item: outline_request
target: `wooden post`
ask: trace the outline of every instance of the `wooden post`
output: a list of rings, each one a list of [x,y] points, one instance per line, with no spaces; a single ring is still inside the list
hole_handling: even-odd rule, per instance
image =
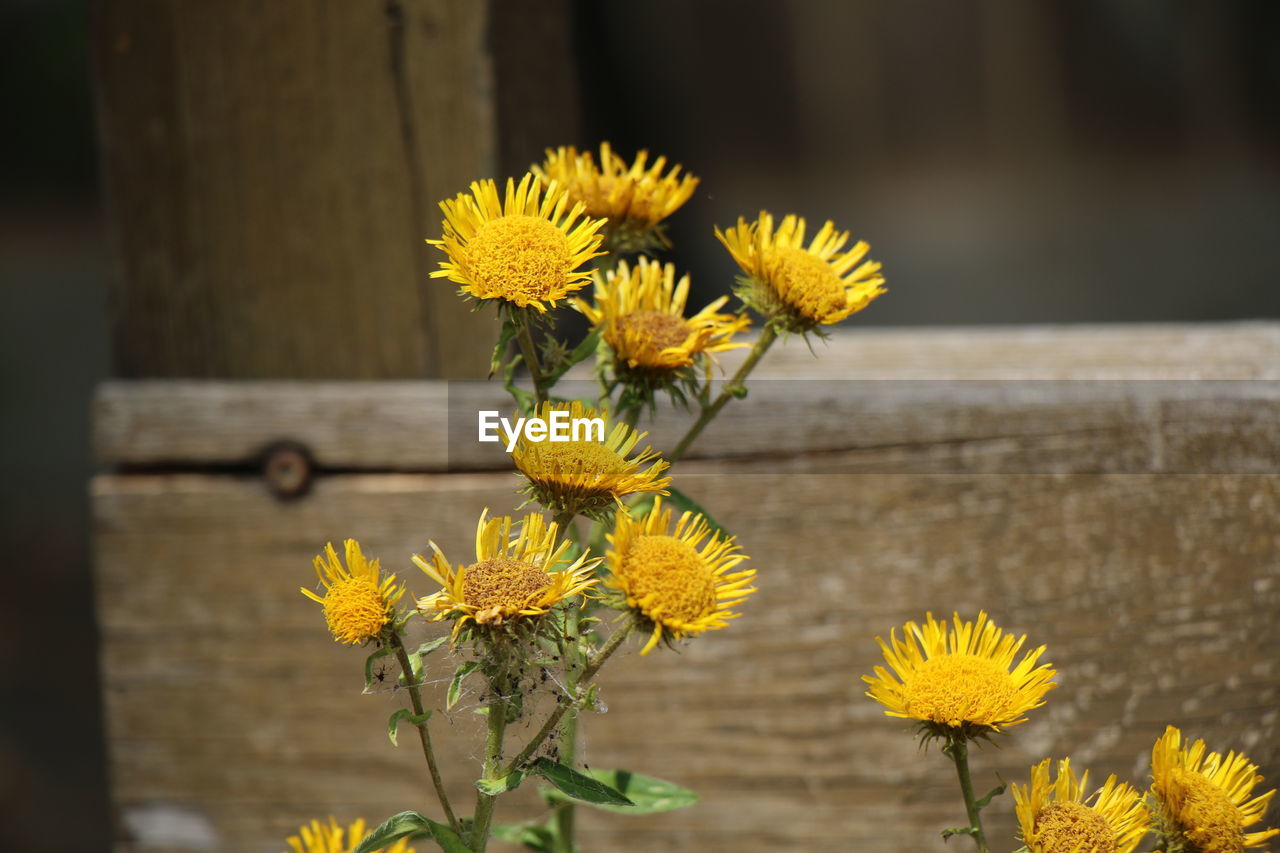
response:
[[[534,150],[557,142],[545,117],[576,110],[576,100],[560,90],[543,93],[547,104],[524,97],[503,115],[495,110],[490,3],[473,0],[398,0],[334,3],[317,0],[178,2],[171,0],[101,0],[96,9],[95,62],[102,155],[115,257],[111,310],[116,374],[125,377],[417,378],[483,376],[494,323],[492,312],[471,313],[448,282],[427,279],[439,253],[422,242],[440,233],[438,201],[465,189],[470,180],[498,175],[498,129],[524,140],[522,115],[536,116]],[[567,8],[555,3],[552,23],[567,40]],[[547,65],[569,67],[570,51],[545,54]]]

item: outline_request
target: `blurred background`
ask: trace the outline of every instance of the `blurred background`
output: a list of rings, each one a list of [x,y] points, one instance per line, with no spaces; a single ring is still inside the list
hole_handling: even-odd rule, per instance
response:
[[[834,221],[870,242],[894,293],[857,317],[855,323],[900,325],[1199,321],[1280,317],[1280,5],[1267,0],[1217,2],[925,0],[593,3],[533,3],[568,24],[566,44],[539,44],[535,33],[511,25],[509,2],[493,2],[487,37],[499,100],[543,117],[497,140],[497,168],[514,174],[552,145],[609,141],[626,156],[642,147],[667,155],[704,179],[697,195],[672,223],[673,257],[709,295],[721,292],[735,271],[710,231],[763,208]],[[108,334],[117,287],[95,135],[94,18],[120,3],[8,0],[0,8],[0,88],[7,130],[0,137],[0,279],[3,283],[3,533],[9,556],[0,616],[0,825],[12,850],[106,850],[110,829],[99,713],[86,486],[94,468],[89,446],[89,399],[95,384],[112,375],[147,375]],[[572,60],[556,75],[543,72],[566,49]]]

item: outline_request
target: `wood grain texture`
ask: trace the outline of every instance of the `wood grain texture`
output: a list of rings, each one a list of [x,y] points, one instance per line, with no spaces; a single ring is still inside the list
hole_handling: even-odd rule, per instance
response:
[[[121,376],[380,378],[483,375],[492,314],[471,314],[449,284],[426,278],[439,253],[422,242],[441,230],[436,203],[495,171],[496,131],[486,39],[488,3],[465,0],[401,0],[334,4],[317,0],[277,0],[273,2],[179,3],[172,0],[103,0],[95,15],[95,63],[100,141],[116,258],[111,309],[116,372]]]
[[[946,851],[937,830],[964,821],[947,761],[935,751],[920,754],[908,730],[864,696],[860,678],[879,662],[874,638],[926,613],[989,611],[998,624],[1046,645],[1061,685],[1030,721],[972,759],[980,788],[1025,777],[1032,762],[1053,755],[1145,785],[1145,754],[1168,722],[1222,750],[1245,749],[1270,779],[1280,778],[1280,527],[1280,488],[1275,326],[882,332],[835,340],[819,362],[783,348],[755,388],[699,446],[727,458],[681,462],[675,483],[738,535],[761,576],[742,619],[681,649],[639,659],[634,647],[601,676],[608,712],[588,718],[585,761],[664,776],[701,792],[694,809],[646,819],[590,813],[582,818],[584,849],[723,851]],[[433,810],[416,750],[387,743],[382,725],[402,700],[391,692],[360,696],[362,651],[333,645],[299,586],[314,582],[309,559],[328,541],[354,536],[421,595],[432,590],[408,560],[431,540],[465,561],[480,510],[509,511],[519,502],[511,472],[396,473],[376,468],[437,465],[448,390],[436,383],[115,383],[99,395],[96,432],[101,457],[119,465],[171,465],[170,470],[100,475],[92,486],[108,742],[122,851],[178,850],[148,818],[175,813],[214,849],[277,851],[288,832],[315,815],[378,819],[403,807]],[[250,468],[241,467],[269,437],[306,440],[322,467],[311,493],[282,503]],[[479,735],[473,695],[434,722],[454,796],[467,803]],[[1006,797],[988,812],[994,849],[1014,848],[1012,806]],[[539,815],[537,796],[524,789],[502,804],[500,821]],[[517,741],[536,725],[544,705],[514,726]],[[448,677],[443,658],[432,666],[433,680]],[[434,684],[430,704],[443,706],[442,683]],[[829,381],[776,381],[798,373]]]
[[[1280,477],[1250,475],[1159,475],[833,474],[817,477],[689,463],[679,483],[739,534],[761,577],[742,620],[673,652],[640,659],[633,649],[601,676],[608,713],[588,717],[586,760],[595,767],[620,766],[672,779],[700,791],[704,801],[691,810],[646,819],[590,814],[583,819],[586,849],[737,851],[948,850],[936,831],[963,821],[946,762],[936,751],[918,753],[911,735],[864,696],[860,677],[878,663],[874,637],[925,613],[989,611],[1001,625],[1047,645],[1061,685],[1027,724],[973,758],[979,786],[1025,778],[1028,766],[1043,755],[1070,755],[1081,765],[1144,782],[1144,755],[1168,721],[1223,748],[1245,748],[1273,780],[1280,772],[1280,669],[1275,658],[1280,600]],[[328,641],[317,607],[296,592],[310,577],[309,557],[328,540],[355,535],[421,595],[430,587],[407,561],[431,537],[450,554],[465,555],[480,508],[512,506],[512,480],[505,474],[443,475],[330,475],[302,502],[277,503],[255,479],[205,475],[105,476],[95,481],[99,599],[112,778],[124,827],[155,807],[181,808],[216,838],[215,849],[274,852],[291,828],[317,814],[378,817],[405,807],[431,808],[415,749],[387,744],[382,724],[400,700],[393,695],[359,696],[361,652]],[[435,723],[453,792],[461,798],[476,767],[473,699]],[[1012,849],[1012,810],[1007,797],[988,812],[997,849]],[[503,821],[538,814],[537,800],[522,790],[499,814]],[[136,837],[117,850],[178,849]]]
[[[980,331],[912,330],[838,336],[814,359],[798,341],[769,353],[749,392],[692,447],[691,458],[827,453],[827,461],[847,470],[988,470],[1039,472],[1274,472],[1280,407],[1280,379],[1280,326],[1260,324],[1210,327],[1144,327]],[[115,382],[101,387],[94,405],[96,453],[101,462],[120,465],[252,466],[270,443],[288,439],[309,448],[320,468],[343,470],[453,471],[506,468],[509,460],[495,445],[475,442],[477,410],[509,410],[508,399],[497,383],[205,383]],[[683,415],[666,411],[647,428],[655,448],[672,448],[688,424]]]

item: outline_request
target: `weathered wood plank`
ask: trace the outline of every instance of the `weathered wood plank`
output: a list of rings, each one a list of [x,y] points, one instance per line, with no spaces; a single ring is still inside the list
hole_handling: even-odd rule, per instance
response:
[[[1274,470],[1280,386],[1258,380],[1280,379],[1280,326],[1259,324],[1208,328],[1090,328],[1066,330],[898,331],[839,336],[814,360],[798,341],[771,354],[746,400],[738,402],[693,448],[693,458],[853,451],[843,464],[867,470],[961,470],[1254,472]],[[253,465],[267,445],[286,438],[308,447],[320,468],[429,471],[507,468],[508,461],[498,447],[475,442],[475,412],[482,408],[508,410],[508,399],[496,383],[208,383],[116,382],[101,387],[94,406],[96,452],[103,463],[136,466]],[[664,412],[650,428],[655,448],[673,447],[689,421],[678,413]],[[1230,411],[1235,413],[1235,428],[1226,442],[1216,442]]]
[[[496,131],[486,39],[489,3],[466,0],[402,0],[337,4],[312,0],[180,4],[163,0],[110,0],[97,5],[95,63],[100,138],[117,260],[111,297],[115,370],[120,376],[380,378],[483,375],[492,314],[471,313],[449,285],[426,279],[437,258],[422,240],[438,235],[441,217],[434,204],[495,171]]]
[[[1101,775],[1114,771],[1143,785],[1143,755],[1168,721],[1220,747],[1247,749],[1269,778],[1280,778],[1280,621],[1279,477],[1272,475],[1024,475],[908,473],[796,476],[761,460],[737,463],[731,476],[717,462],[682,465],[679,484],[740,535],[761,576],[741,621],[693,643],[681,654],[627,655],[602,676],[609,713],[588,718],[586,759],[594,766],[623,766],[690,784],[704,799],[694,810],[641,819],[591,814],[583,818],[586,849],[737,851],[948,850],[936,830],[963,820],[942,756],[918,751],[902,723],[883,717],[858,680],[878,661],[873,637],[925,612],[989,610],[999,623],[1047,645],[1063,686],[996,750],[981,750],[973,762],[982,784],[1025,777],[1028,765],[1042,756],[1069,754]],[[280,504],[251,478],[193,475],[103,475],[93,485],[111,775],[124,821],[152,806],[188,809],[225,849],[275,851],[295,824],[321,813],[377,818],[390,809],[430,806],[414,749],[388,745],[381,729],[397,698],[359,695],[361,653],[329,642],[315,606],[296,591],[310,580],[309,557],[328,539],[355,536],[422,595],[430,587],[407,561],[431,537],[452,554],[465,555],[480,508],[513,506],[512,479],[496,474],[322,476],[306,499]],[[465,708],[438,721],[453,790],[461,797],[474,767],[474,716]],[[1012,849],[1012,811],[1007,797],[989,811],[995,849]],[[537,813],[537,802],[523,793],[499,819]],[[138,838],[118,850],[163,850]]]

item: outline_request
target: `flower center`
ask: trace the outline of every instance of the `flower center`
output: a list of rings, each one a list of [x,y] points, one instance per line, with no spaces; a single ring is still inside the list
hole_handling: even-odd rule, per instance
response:
[[[597,441],[577,441],[557,442],[545,441],[536,444],[540,459],[538,471],[542,478],[557,480],[557,474],[570,475],[585,472],[599,477],[624,473],[626,465],[623,457]]]
[[[527,605],[531,598],[551,584],[552,579],[545,571],[527,562],[507,557],[494,557],[465,568],[463,580],[463,598],[466,604],[476,607],[479,611],[500,610],[519,610]]]
[[[658,364],[660,353],[666,348],[683,346],[690,332],[688,324],[680,317],[660,311],[645,310],[631,313],[619,318],[620,337],[625,340],[628,335],[639,344],[632,351],[622,353],[625,357],[634,358],[644,364]]]
[[[649,535],[636,538],[625,555],[625,575],[628,581],[631,595],[646,614],[658,623],[679,625],[714,613],[717,601],[715,578],[693,546],[677,538],[664,535]]]
[[[790,247],[774,248],[768,265],[773,271],[773,285],[779,296],[806,318],[821,321],[835,313],[842,311],[847,307],[846,287],[827,262],[802,249]]]
[[[565,285],[567,275],[572,271],[572,259],[568,238],[560,229],[545,219],[527,215],[509,215],[488,221],[481,225],[466,247],[466,259],[472,275],[479,285],[478,295],[483,298],[501,297],[522,305],[555,297]]]
[[[1177,822],[1185,835],[1193,842],[1201,853],[1238,853],[1246,848],[1240,813],[1226,792],[1198,772],[1177,768],[1171,772],[1172,788],[1180,794],[1182,803],[1177,812]]]
[[[333,636],[346,643],[356,643],[378,637],[389,619],[389,608],[376,583],[366,578],[348,577],[332,582],[324,598],[323,609],[327,624]]]
[[[987,725],[1006,721],[1016,698],[1016,688],[1008,671],[988,658],[965,654],[945,654],[924,661],[905,685],[906,711],[913,717],[958,727],[965,723]]]
[[[1095,810],[1078,802],[1070,801],[1061,801],[1048,804],[1035,819],[1036,849],[1046,853],[1114,853],[1116,847],[1112,830],[1105,818]]]

